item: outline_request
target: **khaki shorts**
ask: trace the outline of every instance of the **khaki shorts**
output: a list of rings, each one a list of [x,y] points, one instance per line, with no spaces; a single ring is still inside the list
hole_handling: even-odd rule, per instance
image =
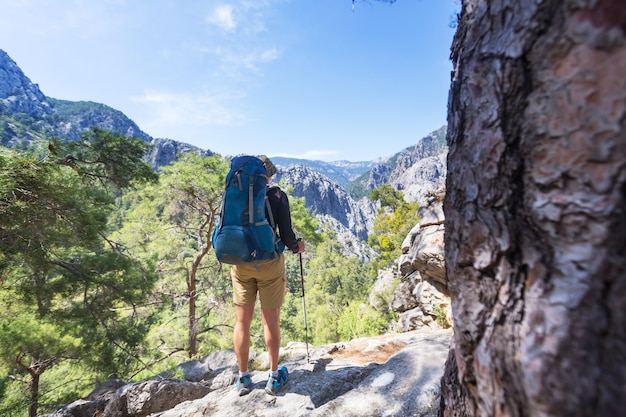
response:
[[[258,291],[261,304],[261,308],[271,309],[281,307],[284,300],[286,289],[286,279],[284,254],[280,254],[277,258],[255,264],[233,265],[231,269],[231,276],[233,287],[233,299],[235,304],[241,306],[255,304],[257,293]]]

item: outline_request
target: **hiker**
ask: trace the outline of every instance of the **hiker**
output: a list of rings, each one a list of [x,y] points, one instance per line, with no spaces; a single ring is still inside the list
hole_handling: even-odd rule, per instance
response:
[[[289,373],[285,367],[278,368],[280,341],[280,308],[283,302],[286,290],[285,254],[281,253],[277,258],[253,263],[235,265],[231,266],[231,277],[233,285],[233,297],[236,308],[236,321],[233,338],[234,349],[239,369],[237,384],[240,396],[250,392],[251,378],[248,368],[250,341],[250,330],[257,293],[260,299],[265,341],[269,356],[270,372],[265,389],[267,393],[274,395],[286,382]],[[291,215],[287,195],[277,186],[269,187],[270,179],[276,172],[275,166],[265,155],[259,156],[265,167],[268,185],[266,193],[272,213],[265,213],[268,218],[273,218],[281,240],[294,254],[303,252],[305,248],[304,242],[296,237],[292,228]]]

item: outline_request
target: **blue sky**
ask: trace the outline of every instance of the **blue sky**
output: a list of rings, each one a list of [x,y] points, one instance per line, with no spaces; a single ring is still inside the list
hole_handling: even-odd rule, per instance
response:
[[[449,25],[460,6],[456,0],[398,0],[392,5],[374,0],[356,0],[354,10],[349,0],[0,0],[0,45],[45,95],[59,99],[95,101],[122,111],[152,137],[176,139],[229,156],[242,153],[290,156],[310,159],[362,161],[388,156],[416,143],[422,137],[446,123],[447,99],[452,65],[448,58],[454,31]]]

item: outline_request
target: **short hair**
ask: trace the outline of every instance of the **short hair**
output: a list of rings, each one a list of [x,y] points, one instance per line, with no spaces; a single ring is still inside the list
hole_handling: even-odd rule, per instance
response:
[[[266,174],[268,178],[272,176],[276,173],[277,169],[276,168],[269,158],[265,155],[260,155],[259,158],[264,164],[265,170],[266,168]]]

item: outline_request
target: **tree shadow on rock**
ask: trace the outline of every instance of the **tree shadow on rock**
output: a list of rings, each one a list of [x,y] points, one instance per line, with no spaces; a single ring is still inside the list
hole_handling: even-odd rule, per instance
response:
[[[290,374],[288,382],[283,391],[279,391],[278,395],[285,395],[291,393],[309,397],[315,409],[339,397],[352,390],[358,388],[367,377],[381,365],[373,363],[363,366],[349,366],[333,367],[333,359],[319,359],[311,362],[314,366],[312,371],[304,369],[297,369]]]

